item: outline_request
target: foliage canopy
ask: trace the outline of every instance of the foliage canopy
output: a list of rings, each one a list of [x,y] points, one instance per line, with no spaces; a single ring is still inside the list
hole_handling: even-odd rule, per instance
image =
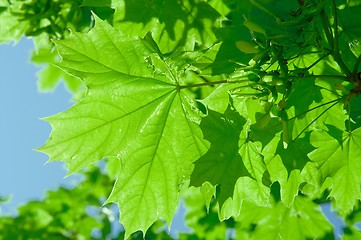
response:
[[[44,119],[52,125],[52,132],[47,142],[37,150],[49,154],[49,161],[65,161],[70,175],[106,158],[108,174],[115,177],[115,183],[104,204],[116,203],[120,210],[120,221],[125,229],[125,239],[140,229],[144,234],[159,218],[170,224],[180,199],[184,199],[188,208],[188,225],[194,229],[194,235],[179,235],[186,239],[214,237],[224,238],[228,228],[235,229],[235,239],[328,239],[333,237],[332,227],[321,213],[318,205],[328,201],[347,222],[344,239],[356,238],[361,234],[353,224],[357,222],[361,195],[361,122],[360,118],[361,88],[361,25],[358,14],[361,10],[361,2],[357,0],[227,0],[94,1],[90,0],[24,1],[12,1],[0,0],[0,41],[18,40],[22,35],[33,36],[36,48],[32,58],[35,63],[49,63],[39,75],[39,86],[44,90],[53,89],[62,78],[74,93],[76,104],[68,110]],[[213,225],[215,215],[224,222]]]

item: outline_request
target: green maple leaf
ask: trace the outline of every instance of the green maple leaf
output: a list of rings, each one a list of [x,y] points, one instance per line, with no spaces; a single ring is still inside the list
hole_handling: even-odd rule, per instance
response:
[[[49,139],[39,150],[49,155],[49,161],[60,160],[66,162],[70,173],[77,171],[105,157],[116,156],[121,160],[121,166],[115,186],[107,202],[115,202],[119,205],[121,213],[121,221],[126,230],[126,237],[138,230],[145,232],[154,221],[160,218],[170,222],[178,203],[179,186],[189,177],[193,162],[206,152],[207,147],[197,123],[199,115],[193,111],[193,103],[180,86],[182,79],[175,67],[177,64],[163,58],[153,44],[150,38],[142,39],[123,35],[96,17],[96,27],[86,34],[75,33],[68,39],[55,42],[62,58],[60,67],[83,80],[89,90],[82,100],[68,110],[45,119],[54,127]]]
[[[358,128],[351,132],[342,132],[332,128],[328,133],[324,131],[316,131],[311,134],[311,143],[317,148],[309,154],[310,159],[315,162],[318,169],[318,174],[321,181],[325,181],[330,176],[332,180],[332,190],[330,194],[335,200],[337,209],[342,213],[346,213],[352,210],[357,200],[361,200],[361,191],[360,187],[361,179],[360,175],[361,167],[361,163],[358,158],[361,154],[361,128]]]
[[[208,115],[203,119],[200,125],[205,137],[211,144],[209,151],[195,162],[195,167],[192,173],[190,184],[197,187],[202,186],[201,190],[205,199],[208,204],[212,196],[205,190],[210,186],[204,185],[204,182],[209,182],[214,186],[219,185],[219,192],[217,192],[217,200],[220,205],[220,210],[219,215],[221,219],[226,219],[232,216],[238,215],[243,199],[248,198],[256,202],[261,204],[267,201],[268,196],[267,191],[267,187],[262,184],[262,178],[266,168],[263,162],[263,158],[259,153],[256,144],[242,140],[240,142],[240,134],[246,122],[230,105],[223,114],[210,110],[208,111]]]
[[[210,182],[213,186],[219,185],[220,191],[217,198],[221,205],[226,201],[226,199],[233,196],[234,188],[236,182],[239,177],[249,175],[242,161],[241,157],[238,153],[238,144],[239,136],[245,122],[243,118],[235,111],[229,107],[224,114],[221,114],[211,110],[208,111],[208,115],[203,119],[200,125],[204,133],[205,138],[212,143],[208,152],[195,162],[195,167],[192,173],[190,184],[194,186],[199,187],[206,181]]]

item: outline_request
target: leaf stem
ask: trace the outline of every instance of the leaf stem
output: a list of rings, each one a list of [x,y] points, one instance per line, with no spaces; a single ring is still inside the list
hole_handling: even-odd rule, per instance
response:
[[[328,53],[324,55],[317,60],[309,66],[308,65],[307,70],[309,70],[319,63],[320,61],[329,55],[329,53]]]
[[[338,79],[348,81],[348,78],[346,76],[338,75],[305,75],[300,77],[294,76],[290,76],[287,78],[292,79],[296,79],[311,78],[311,79],[313,78],[330,79]]]
[[[297,115],[291,118],[287,119],[287,122],[290,121],[294,120],[299,117],[307,113],[312,111],[329,104],[333,103],[332,105],[327,108],[309,124],[304,128],[300,134],[298,134],[296,138],[292,139],[292,141],[294,141],[310,126],[321,117],[324,113],[337,104],[340,100],[344,98],[345,97],[341,97],[328,102],[322,104],[312,108]],[[280,126],[282,123],[281,121],[271,126],[263,131],[263,133],[267,132],[275,128]],[[257,136],[262,133],[259,133],[255,135]]]
[[[288,119],[288,121],[294,120],[295,119],[307,113],[317,109],[326,105],[336,102],[340,101],[343,97],[339,98],[338,98],[328,102],[322,104],[307,110],[308,111],[305,111],[293,117]]]
[[[332,0],[332,6],[334,14],[334,50],[335,54],[339,53],[339,49],[338,36],[339,35],[338,32],[338,22],[337,9],[336,5],[335,0]]]
[[[231,83],[227,80],[221,80],[219,81],[207,82],[194,84],[184,85],[179,85],[178,87],[179,91],[180,89],[189,88],[198,87],[207,86],[211,86],[224,83]]]
[[[302,135],[302,132],[303,134],[306,130],[308,128],[316,121],[325,113],[330,109],[336,105],[337,104],[339,103],[337,102],[336,102],[330,106],[320,113],[320,115],[319,115],[314,119],[299,133],[292,141],[294,141]],[[337,100],[339,100],[338,98]]]
[[[206,82],[193,84],[183,85],[179,85],[178,88],[180,90],[186,88],[190,88],[206,86],[211,86],[226,83],[237,83],[247,81],[249,81],[249,79],[243,79],[239,80],[232,81],[226,80],[222,80],[210,82]],[[344,76],[338,75],[306,75],[304,76],[299,77],[295,76],[288,76],[287,79],[296,79],[311,78],[309,79],[316,78],[335,79],[339,79],[348,81],[348,78]]]
[[[332,36],[332,31],[329,24],[327,17],[325,14],[325,12],[323,8],[320,13],[321,18],[324,29],[325,34],[328,42],[333,52],[334,50],[334,40]]]
[[[332,0],[332,6],[334,14],[334,58],[335,60],[339,65],[344,73],[348,75],[348,76],[351,75],[351,72],[347,67],[343,61],[340,54],[339,47],[339,42],[338,23],[338,19],[337,8],[335,0]]]
[[[351,75],[351,72],[343,61],[341,57],[339,52],[335,52],[333,55],[333,57],[336,62],[340,67],[341,69],[347,76]]]
[[[334,18],[335,24],[334,37],[332,31],[332,30],[326,15],[324,9],[320,12],[320,14],[326,37],[331,49],[331,54],[333,57],[335,61],[340,67],[343,72],[348,76],[351,75],[351,72],[347,67],[343,61],[340,54],[338,44],[338,32],[337,27],[338,29],[337,23],[338,25],[337,10],[335,2],[334,5]]]
[[[348,117],[348,128],[349,132],[352,132],[351,125],[351,104],[348,104],[348,114],[349,112]]]

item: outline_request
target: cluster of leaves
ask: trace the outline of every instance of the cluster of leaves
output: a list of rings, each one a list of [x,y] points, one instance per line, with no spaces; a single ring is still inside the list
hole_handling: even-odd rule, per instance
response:
[[[91,236],[92,230],[96,228],[102,229],[101,235],[105,238],[110,232],[110,218],[113,216],[107,216],[106,209],[93,215],[88,214],[90,208],[98,209],[102,198],[106,197],[109,192],[112,181],[97,170],[93,170],[87,174],[86,178],[77,186],[73,189],[64,188],[60,188],[54,191],[47,191],[45,198],[41,201],[31,201],[17,209],[19,213],[17,217],[9,216],[2,216],[0,219],[0,239],[90,239],[86,236]]]
[[[215,206],[220,220],[233,219],[237,237],[256,239],[294,239],[295,234],[301,239],[330,237],[332,228],[320,212],[317,204],[330,201],[341,216],[355,216],[361,199],[360,179],[361,129],[360,111],[361,75],[361,25],[357,17],[361,9],[361,2],[357,0],[305,0],[301,1],[277,0],[186,0],[130,1],[98,1],[97,6],[112,7],[116,12],[105,22],[94,13],[95,26],[88,32],[73,32],[67,39],[54,41],[61,58],[59,68],[82,80],[86,88],[81,100],[68,110],[46,119],[53,127],[49,140],[39,150],[49,155],[49,161],[63,160],[72,174],[104,158],[114,158],[120,166],[115,169],[117,179],[107,202],[118,203],[120,210],[120,220],[126,230],[126,237],[139,230],[145,232],[158,218],[170,223],[180,197],[185,197],[195,187],[208,208]],[[350,238],[360,233],[352,226],[347,232]]]
[[[125,238],[125,231],[116,224],[117,220],[112,209],[112,205],[104,205],[100,207],[110,191],[113,181],[112,169],[108,168],[105,172],[100,171],[96,166],[84,173],[84,179],[73,188],[66,188],[62,187],[53,191],[48,191],[42,201],[31,201],[20,207],[16,216],[0,216],[0,239],[70,239],[99,239],[120,240]],[[248,206],[249,211],[242,210],[242,221],[232,218],[220,223],[218,219],[216,206],[213,202],[208,211],[203,204],[198,204],[202,201],[202,197],[193,187],[184,197],[187,210],[185,219],[188,226],[193,231],[186,233],[178,233],[178,237],[169,235],[163,222],[157,221],[150,227],[145,236],[146,239],[178,239],[182,240],[209,239],[222,239],[226,236],[230,239],[235,239],[231,231],[236,231],[239,239],[240,235],[244,237],[252,233],[247,229],[257,224],[261,225],[261,231],[253,232],[255,239],[266,235],[273,239],[272,233],[276,233],[271,222],[282,216],[287,216],[283,221],[282,230],[290,234],[303,228],[312,229],[308,236],[317,236],[317,231],[332,230],[331,226],[322,218],[322,214],[317,209],[317,204],[312,203],[309,199],[300,198],[298,204],[288,210],[276,197],[272,197],[273,208],[257,208],[258,212],[253,212],[254,206]],[[295,211],[299,214],[313,214],[315,222],[302,219],[298,219],[297,215],[289,215],[284,211]],[[143,239],[143,234],[139,231],[130,235],[128,239]],[[354,222],[359,212],[349,216],[350,222]],[[315,224],[327,229],[315,228],[306,224]],[[3,198],[0,202],[8,202],[9,198]],[[348,230],[354,228],[350,223]]]
[[[91,13],[93,12],[103,19],[111,18],[114,11],[110,6],[110,1],[74,0],[54,0],[56,1],[46,0],[37,1],[29,0],[0,0],[0,42],[18,41],[23,36],[34,37],[35,50],[33,52],[32,61],[37,64],[46,66],[39,72],[38,86],[40,90],[45,91],[53,90],[60,80],[64,80],[69,90],[76,93],[81,87],[81,82],[75,78],[66,74],[62,71],[53,65],[59,58],[50,39],[61,39],[69,36],[70,31],[89,31],[94,24],[94,20]]]
[[[112,206],[106,206],[100,207],[104,200],[110,192],[113,181],[107,173],[103,173],[97,168],[93,168],[84,174],[84,178],[75,188],[67,188],[61,187],[54,191],[48,191],[42,201],[31,201],[20,207],[16,216],[0,216],[0,239],[4,240],[13,239],[25,239],[40,240],[47,239],[58,240],[70,239],[68,240],[95,239],[124,239],[124,229],[116,225],[116,215],[113,214]],[[162,222],[156,222],[147,233],[147,238],[152,239],[172,239],[166,232]],[[132,234],[131,239],[143,239],[143,235],[140,232]]]
[[[42,200],[30,201],[18,208],[18,214],[14,215],[4,215],[0,216],[0,240],[17,239],[25,239],[40,240],[47,239],[58,240],[70,239],[68,240],[97,239],[120,240],[124,239],[125,232],[123,228],[117,224],[117,218],[112,205],[105,205],[101,206],[111,190],[111,187],[114,182],[113,170],[110,167],[101,172],[96,165],[82,174],[83,180],[77,184],[74,188],[65,187],[61,187],[56,190],[46,192],[45,196]],[[234,226],[234,224],[228,224],[221,227],[216,212],[212,210],[211,214],[207,214],[204,206],[198,204],[200,195],[189,194],[186,198],[187,206],[189,210],[186,217],[189,223],[189,227],[194,227],[193,233],[179,233],[179,239],[183,240],[194,239],[203,239],[208,236],[212,237],[217,236],[221,239],[224,235],[226,230]],[[145,236],[146,239],[157,239],[161,240],[177,238],[168,234],[164,222],[157,221],[150,227]],[[128,239],[140,240],[144,239],[141,231],[132,234]],[[0,210],[2,205],[10,201],[10,197],[0,197]],[[205,219],[198,224],[200,215]],[[109,160],[111,166],[116,164],[113,160]],[[213,229],[214,225],[218,227]]]
[[[17,0],[3,0],[0,2],[1,12],[0,33],[1,41],[12,41],[17,40],[22,36],[38,36],[41,34],[45,34],[51,38],[63,38],[69,35],[69,30],[78,31],[89,30],[94,22],[90,11],[95,12],[100,18],[105,19],[111,17],[114,12],[114,9],[110,8],[110,1],[75,0],[57,0],[53,1],[47,0],[34,1],[30,0],[21,1]]]

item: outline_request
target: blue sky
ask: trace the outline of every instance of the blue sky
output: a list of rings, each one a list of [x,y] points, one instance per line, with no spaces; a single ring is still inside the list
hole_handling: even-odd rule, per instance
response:
[[[57,162],[44,165],[47,160],[47,156],[31,149],[41,146],[47,139],[51,130],[50,125],[39,119],[65,110],[72,105],[71,96],[64,87],[63,85],[58,86],[55,92],[47,93],[39,93],[36,83],[36,73],[40,68],[31,63],[29,59],[33,45],[32,40],[23,38],[20,42],[15,45],[5,44],[0,45],[0,144],[1,156],[0,179],[0,194],[3,196],[12,195],[11,203],[3,205],[1,209],[2,213],[7,213],[14,212],[14,207],[31,199],[41,199],[46,189],[55,189],[61,184],[69,184],[77,178],[69,177],[65,179],[66,171],[62,163]]]

